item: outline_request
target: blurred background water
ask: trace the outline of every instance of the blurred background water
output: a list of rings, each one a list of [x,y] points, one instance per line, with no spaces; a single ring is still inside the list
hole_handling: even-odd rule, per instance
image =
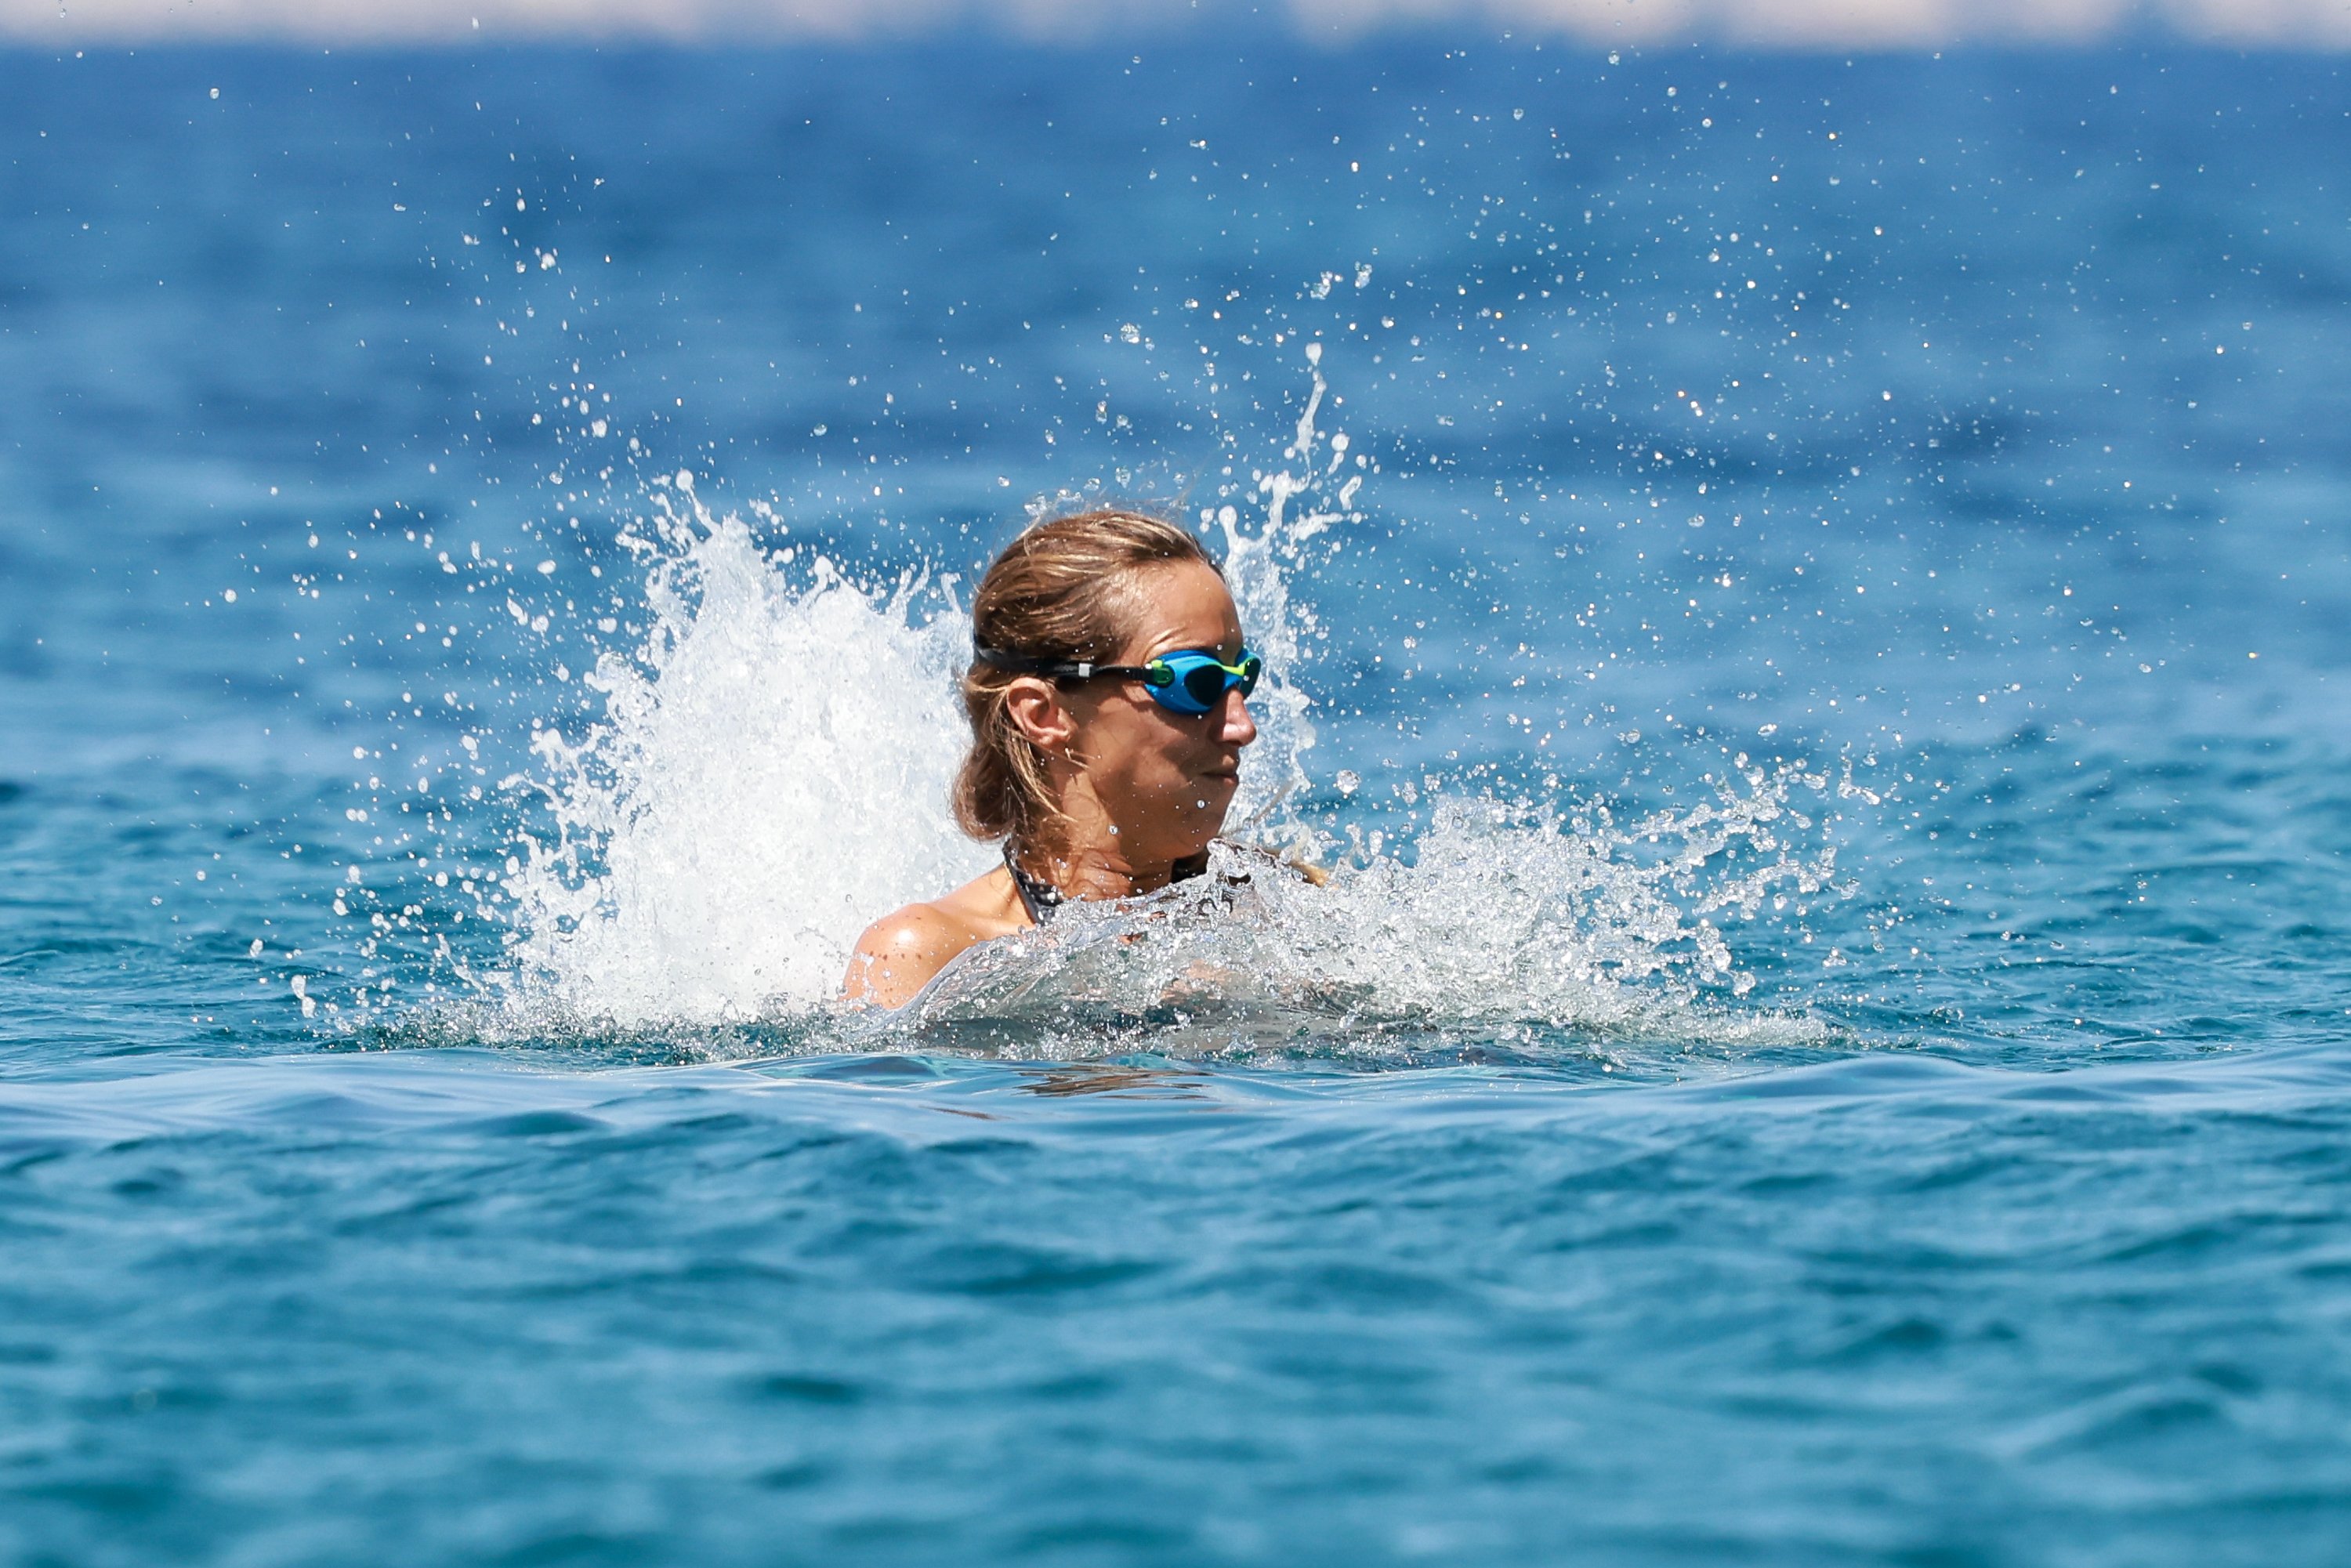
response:
[[[2345,495],[2351,107],[2335,56],[2126,46],[1834,56],[1390,31],[1319,46],[1260,25],[1042,48],[985,34],[757,49],[152,47],[0,52],[0,1544],[24,1563],[434,1561],[2242,1563],[2338,1561],[2351,1521],[2346,900]],[[937,821],[958,595],[1034,504],[1107,494],[1176,507],[1248,557],[1252,632],[1285,640],[1286,728],[1260,762],[1261,823],[1342,868],[1333,899],[1277,908],[1224,997],[1162,998],[1147,966],[877,1024],[830,1009],[822,983],[861,921],[984,858]]]

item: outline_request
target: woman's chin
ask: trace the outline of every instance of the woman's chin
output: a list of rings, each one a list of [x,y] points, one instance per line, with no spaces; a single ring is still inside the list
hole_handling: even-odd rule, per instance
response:
[[[1220,831],[1230,805],[1238,791],[1238,779],[1236,776],[1219,775],[1202,779],[1198,798],[1200,813],[1209,823],[1209,836]]]
[[[1196,779],[1184,796],[1163,805],[1129,831],[1123,839],[1130,852],[1147,861],[1165,857],[1178,861],[1196,858],[1222,831],[1238,787],[1236,779],[1211,778]]]

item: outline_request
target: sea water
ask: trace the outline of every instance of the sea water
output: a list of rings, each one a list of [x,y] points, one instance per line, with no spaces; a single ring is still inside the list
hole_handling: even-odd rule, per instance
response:
[[[1842,58],[1382,37],[1332,49],[1196,33],[1062,52],[983,40],[771,53],[160,53],[0,56],[0,672],[9,747],[0,765],[0,1551],[20,1562],[2330,1562],[2351,1536],[2351,1156],[2345,487],[2351,120],[2333,59],[2128,50]],[[1223,555],[1268,678],[1223,883],[1072,918],[971,956],[899,1015],[844,1010],[831,993],[863,923],[989,864],[945,816],[975,575],[1029,516],[1119,498],[1178,515]]]

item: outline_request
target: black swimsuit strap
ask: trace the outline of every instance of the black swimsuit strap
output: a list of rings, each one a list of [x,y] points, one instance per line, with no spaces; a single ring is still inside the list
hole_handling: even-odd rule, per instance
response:
[[[1059,888],[1029,873],[1020,864],[1012,841],[1008,838],[1003,846],[1004,860],[1026,912],[1035,925],[1041,926],[1056,908],[1064,902],[1065,896]]]

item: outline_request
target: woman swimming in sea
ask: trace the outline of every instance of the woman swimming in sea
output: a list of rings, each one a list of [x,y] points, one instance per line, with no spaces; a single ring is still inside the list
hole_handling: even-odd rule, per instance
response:
[[[1102,509],[1047,521],[1029,528],[989,567],[973,603],[975,655],[960,686],[974,737],[954,787],[953,810],[967,833],[1003,841],[1004,864],[936,900],[912,904],[874,923],[859,940],[843,985],[847,998],[897,1008],[969,947],[1044,924],[1062,902],[1143,895],[1203,872],[1238,786],[1239,755],[1258,736],[1246,704],[1263,666],[1245,645],[1234,600],[1208,553],[1180,526],[1132,510]]]

